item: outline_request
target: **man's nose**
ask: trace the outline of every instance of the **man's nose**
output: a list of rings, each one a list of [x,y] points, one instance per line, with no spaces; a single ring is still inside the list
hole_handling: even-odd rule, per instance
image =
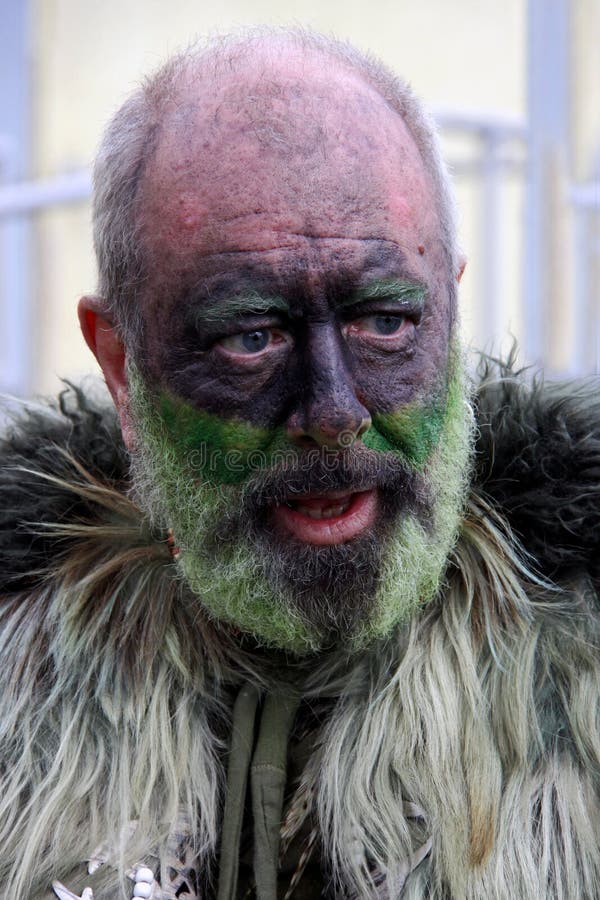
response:
[[[308,353],[303,361],[303,383],[299,401],[287,421],[287,431],[291,440],[303,447],[324,447],[339,450],[350,446],[366,432],[371,425],[370,415],[357,396],[353,379],[346,365],[341,344],[342,339],[327,329],[311,342]]]

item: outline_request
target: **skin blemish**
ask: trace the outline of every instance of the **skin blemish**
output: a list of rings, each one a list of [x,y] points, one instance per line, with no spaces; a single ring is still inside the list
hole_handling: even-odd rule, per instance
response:
[[[425,248],[422,244],[418,245],[418,251],[421,256],[423,256],[425,252]]]
[[[197,228],[200,224],[201,220],[198,214],[187,213],[182,219],[182,224],[184,228],[189,229],[193,229]]]
[[[397,196],[399,195],[391,197],[388,204],[392,215],[392,220],[396,223],[404,223],[410,221],[413,215],[413,210],[410,202],[407,196]]]

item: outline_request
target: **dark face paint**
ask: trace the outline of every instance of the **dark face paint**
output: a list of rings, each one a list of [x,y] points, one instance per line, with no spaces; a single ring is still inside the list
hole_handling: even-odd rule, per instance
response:
[[[306,469],[313,461],[332,468],[338,465],[344,449],[316,445],[302,452],[292,441],[284,428],[271,429],[253,425],[242,419],[226,417],[198,409],[189,403],[164,392],[155,398],[155,406],[165,430],[193,479],[205,479],[222,484],[242,484],[255,472],[276,467],[292,468],[300,464]],[[430,457],[441,434],[446,410],[446,397],[430,404],[407,404],[396,412],[375,414],[372,423],[362,436],[364,447],[380,452],[390,452],[401,458],[412,468],[420,470]],[[347,446],[354,444],[354,432],[347,431]],[[342,431],[340,444],[343,448],[345,442]],[[333,485],[330,490],[342,487]]]
[[[320,85],[321,74],[305,62],[296,83],[290,133],[271,145],[261,137],[272,129],[267,107],[264,122],[245,129],[239,109],[222,92],[213,103],[205,97],[186,126],[185,141],[164,123],[162,143],[148,166],[139,200],[144,213],[139,225],[149,262],[141,300],[145,328],[135,361],[149,391],[138,423],[147,425],[145,472],[164,487],[159,505],[175,527],[180,516],[185,576],[213,613],[278,645],[295,649],[320,646],[331,628],[340,635],[360,607],[363,637],[383,634],[435,591],[458,519],[468,439],[462,411],[456,429],[448,412],[448,345],[454,322],[454,281],[441,240],[433,189],[407,128],[372,89],[345,73],[333,91],[329,72],[327,109],[311,95],[311,78]],[[292,608],[311,592],[302,581],[297,542],[274,530],[268,504],[262,506],[250,454],[263,454],[268,480],[275,451],[293,448],[297,459],[314,450],[342,453],[349,444],[375,457],[394,457],[395,475],[374,478],[379,492],[377,520],[356,539],[329,547],[303,546],[316,605],[332,604],[334,622],[308,615],[304,634]],[[229,464],[189,480],[189,455],[203,446],[223,454],[234,452],[242,474],[231,480]],[[302,121],[319,124],[319,143],[295,140]],[[153,417],[158,409],[166,433],[154,430]],[[314,465],[304,486],[320,473]],[[282,478],[282,499],[291,485]]]
[[[167,401],[168,415],[157,416],[156,397],[135,372],[132,412],[141,438],[133,476],[141,506],[152,513],[155,523],[171,524],[183,551],[179,560],[189,584],[212,614],[268,643],[301,653],[341,642],[355,648],[384,635],[435,594],[460,513],[469,448],[469,431],[460,368],[454,367],[441,426],[423,472],[410,457],[429,417],[408,409],[396,420],[387,437],[373,428],[346,450],[269,444],[270,432],[239,421],[227,420]],[[377,519],[354,540],[331,546],[315,546],[301,542],[277,528],[272,512],[293,497],[326,491],[368,491],[374,488],[379,496]],[[208,472],[196,465],[198,449],[210,431],[213,451],[249,436],[255,447],[246,455],[246,467],[234,479],[216,468]],[[369,449],[368,435],[376,435],[379,446]]]
[[[292,438],[311,437],[318,444],[327,442],[329,433],[356,432],[365,420],[444,395],[447,358],[447,297],[439,298],[439,284],[408,268],[402,252],[385,242],[368,241],[345,249],[346,270],[341,269],[339,241],[311,241],[302,251],[252,253],[238,272],[237,260],[228,263],[227,272],[219,272],[221,259],[202,260],[208,276],[195,275],[193,288],[186,285],[179,301],[180,316],[173,315],[169,341],[160,342],[150,322],[140,360],[150,360],[142,366],[155,385],[199,410],[244,421],[261,429],[286,428]],[[359,322],[383,329],[404,317],[406,326],[399,340],[388,342],[355,326]],[[226,345],[233,340],[249,344],[246,356],[228,353]],[[265,351],[259,342],[273,332],[285,338]],[[254,334],[258,351],[253,354],[250,340]],[[160,346],[158,357],[150,348]],[[229,297],[234,311],[226,309]]]
[[[187,97],[185,122],[166,117],[155,157],[149,161],[139,196],[141,237],[146,249],[147,275],[140,299],[146,323],[136,362],[153,384],[199,409],[269,429],[286,428],[293,440],[326,443],[342,431],[359,431],[376,414],[393,412],[408,404],[428,402],[445,390],[448,347],[454,312],[454,281],[441,240],[433,189],[409,131],[377,92],[352,73],[331,71],[324,77],[318,60],[306,59],[298,66],[291,59],[266,79],[263,67],[221,81],[214,96]],[[367,315],[390,314],[395,306],[393,292],[377,292],[377,286],[393,283],[415,286],[411,296],[404,296],[408,325],[403,338],[393,349],[362,337],[352,326]],[[225,343],[236,335],[275,328],[287,337],[268,354],[243,362],[223,352]]]

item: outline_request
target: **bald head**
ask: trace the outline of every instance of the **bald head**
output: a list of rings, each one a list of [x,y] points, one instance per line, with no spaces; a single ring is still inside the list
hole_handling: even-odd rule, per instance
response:
[[[202,90],[187,78],[181,81],[178,97],[165,109],[154,151],[149,158],[137,194],[137,216],[142,239],[157,278],[164,266],[184,264],[187,255],[265,249],[278,243],[278,236],[341,237],[350,219],[360,213],[359,231],[349,237],[389,238],[396,225],[412,220],[418,245],[442,243],[433,182],[424,165],[415,141],[403,120],[363,77],[330,59],[324,71],[322,60],[314,54],[275,54],[266,46],[258,57],[247,58],[238,69],[203,84]],[[401,182],[404,187],[401,195],[396,189]]]
[[[379,63],[343,43],[299,30],[272,31],[260,30],[218,39],[174,57],[131,96],[109,124],[95,167],[94,231],[100,278],[99,292],[126,336],[137,338],[141,327],[139,293],[148,276],[148,265],[159,262],[156,238],[151,249],[146,243],[153,217],[171,231],[180,219],[184,226],[175,240],[183,249],[200,215],[205,236],[218,234],[219,222],[203,215],[200,207],[189,208],[186,183],[201,179],[210,193],[221,188],[223,213],[242,196],[246,200],[234,214],[252,215],[267,195],[278,192],[282,202],[296,199],[300,190],[309,203],[326,190],[339,214],[373,186],[364,182],[372,158],[387,148],[387,168],[402,177],[404,163],[416,154],[420,159],[423,185],[413,178],[414,190],[427,196],[430,213],[435,216],[448,273],[457,271],[452,201],[433,126],[407,86]],[[177,186],[179,214],[167,216],[160,203],[172,203],[172,186]],[[328,168],[338,176],[336,189],[324,183]]]

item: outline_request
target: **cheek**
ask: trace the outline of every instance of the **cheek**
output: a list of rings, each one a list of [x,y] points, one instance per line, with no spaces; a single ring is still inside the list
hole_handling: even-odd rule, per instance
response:
[[[465,392],[461,358],[459,349],[455,347],[446,352],[449,356],[442,384],[438,373],[437,387],[431,391],[427,401],[414,400],[394,410],[374,413],[372,427],[363,438],[364,443],[373,450],[397,452],[413,469],[422,470],[428,464],[452,421],[461,421],[464,416],[464,402]]]
[[[452,322],[449,312],[447,292],[432,287],[431,299],[407,346],[395,353],[368,352],[354,353],[351,362],[353,377],[359,399],[372,415],[380,413],[393,413],[410,404],[423,404],[429,399],[445,395],[446,390],[449,356],[449,349],[452,344]]]
[[[195,481],[207,481],[219,484],[241,484],[253,473],[270,466],[275,454],[285,446],[285,435],[281,429],[260,427],[235,417],[227,418],[194,407],[182,400],[163,393],[159,399],[158,410],[162,426],[181,466]]]
[[[371,449],[383,452],[396,452],[413,468],[421,470],[429,459],[438,442],[443,429],[445,416],[445,404],[435,402],[429,405],[409,404],[394,412],[373,414],[373,426],[363,437],[364,444]]]
[[[362,364],[355,372],[355,382],[359,399],[368,410],[373,418],[379,415],[397,416],[399,410],[409,408],[426,408],[430,411],[435,406],[432,399],[444,395],[448,360],[447,341],[445,337],[434,345],[430,339],[423,346],[417,338],[410,354],[403,355],[401,359],[395,358],[377,363]],[[425,406],[428,402],[428,397],[431,401],[431,405]]]

